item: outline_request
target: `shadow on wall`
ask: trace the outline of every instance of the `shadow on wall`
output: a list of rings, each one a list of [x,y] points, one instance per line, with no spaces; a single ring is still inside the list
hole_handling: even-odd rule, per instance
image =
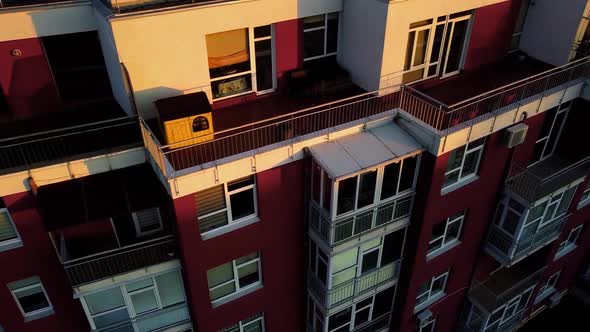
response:
[[[162,86],[138,91],[134,91],[134,95],[138,112],[144,119],[149,119],[157,117],[157,109],[155,103],[157,100],[189,93],[188,91],[186,91]],[[196,90],[190,92],[198,92]]]

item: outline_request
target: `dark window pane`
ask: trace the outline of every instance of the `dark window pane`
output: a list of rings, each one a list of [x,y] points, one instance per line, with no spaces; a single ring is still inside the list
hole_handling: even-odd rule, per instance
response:
[[[256,59],[256,72],[257,90],[259,91],[268,90],[273,88],[273,74],[272,57],[272,53],[271,40],[265,40],[263,41],[259,41],[255,43]]]
[[[323,204],[323,208],[328,211],[330,210],[331,204],[331,194],[332,194],[331,190],[332,183],[331,179],[326,175],[328,174],[324,174],[324,191]]]
[[[478,163],[482,150],[477,150],[466,154],[464,163],[463,167],[463,171],[461,175],[462,178],[474,174],[476,174],[478,170]]]
[[[382,188],[381,195],[381,200],[394,196],[396,193],[398,183],[400,163],[394,163],[389,165],[385,166],[384,171]]]
[[[467,33],[467,29],[469,20],[463,20],[465,21],[456,22],[454,25],[453,34],[451,40],[451,44],[448,57],[446,69],[445,73],[450,73],[459,70],[462,55],[465,43],[465,38]]]
[[[543,150],[547,142],[546,139],[535,144],[532,158],[531,159],[531,163],[537,162],[538,161],[542,158]]]
[[[368,322],[369,320],[369,318],[370,308],[368,307],[360,311],[357,311],[355,315],[355,327],[357,327],[364,323]]]
[[[447,167],[447,171],[449,171],[460,167],[462,163],[463,158],[465,151],[465,147],[463,146],[452,151],[449,156],[449,159]]]
[[[304,32],[304,58],[308,58],[323,55],[324,53],[324,37],[325,31],[322,29],[318,30]]]
[[[264,25],[266,26],[262,26],[256,27],[254,29],[254,37],[257,38],[267,37],[271,36],[271,25]]]
[[[321,183],[321,169],[318,164],[314,162],[313,164],[312,162],[312,198],[315,202],[319,204],[320,203]]]
[[[537,140],[545,137],[549,136],[552,125],[554,120],[557,113],[557,107],[556,107],[547,111],[544,120],[542,129]]]
[[[244,178],[234,181],[228,183],[228,191],[232,191],[245,187],[249,185],[253,185],[254,183],[254,179],[253,175],[248,177]]]
[[[360,186],[359,191],[357,208],[361,208],[373,204],[374,200],[376,183],[377,175],[377,170],[369,172],[360,175]]]
[[[506,216],[502,227],[505,230],[509,233],[513,235],[514,235],[519,222],[520,216],[516,214],[509,209],[508,209],[506,213]]]
[[[327,265],[321,259],[319,260],[318,261],[318,268],[317,275],[324,285],[327,285]]]
[[[375,250],[363,255],[362,260],[361,274],[371,271],[377,268],[379,250]]]
[[[333,315],[328,318],[328,330],[332,330],[345,324],[350,322],[351,318],[351,312],[352,308],[350,307],[337,313]]]
[[[44,294],[40,288],[35,288],[17,293],[18,298],[19,302],[25,313],[29,313],[38,310],[49,307],[49,304]]]
[[[323,15],[318,15],[314,16],[306,17],[302,20],[304,20],[304,30],[314,28],[321,27],[325,25],[325,15],[321,14]]]
[[[255,211],[254,206],[254,193],[253,189],[249,189],[230,196],[231,208],[232,219],[235,220],[254,214]]]
[[[442,44],[442,40],[444,31],[444,24],[438,24],[436,28],[435,32],[433,45],[430,62],[437,62],[440,54],[440,49]]]
[[[400,179],[399,192],[402,192],[409,189],[413,187],[416,168],[418,156],[415,156],[410,158],[404,159],[403,163],[402,172]]]
[[[373,317],[377,318],[387,313],[391,310],[391,306],[393,301],[393,297],[395,290],[395,286],[382,291],[376,295],[373,308]]]
[[[252,77],[249,73],[242,76],[233,77],[220,80],[212,82],[211,85],[213,96],[214,98],[218,98],[227,97],[232,95],[241,93],[249,91],[252,89]]]
[[[316,252],[317,248],[316,244],[312,241],[310,239],[310,267],[311,271],[315,273],[316,269],[316,264],[317,256]]]
[[[401,229],[389,234],[384,237],[383,250],[381,262],[381,266],[391,263],[401,258],[403,246],[404,237],[405,229]]]
[[[357,177],[352,177],[339,182],[337,214],[341,214],[353,210],[354,208],[355,197],[357,184]]]
[[[334,53],[337,51],[338,33],[338,13],[332,13],[328,14],[327,31],[327,53]]]
[[[433,228],[432,234],[432,238],[435,238],[443,235],[446,227],[446,220],[445,220],[434,225]]]
[[[544,157],[548,156],[548,155],[552,154],[554,148],[559,138],[560,130],[561,127],[565,119],[567,112],[563,112],[558,114],[556,118],[548,141],[547,146],[544,152]]]
[[[413,30],[411,33],[410,31],[408,38],[408,42],[406,52],[406,57],[405,61],[404,70],[409,70],[411,66],[411,60],[413,52],[414,45],[415,33]]]

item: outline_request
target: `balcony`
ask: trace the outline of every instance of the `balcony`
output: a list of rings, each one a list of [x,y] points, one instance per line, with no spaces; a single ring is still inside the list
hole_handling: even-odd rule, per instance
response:
[[[438,136],[448,135],[478,122],[493,118],[525,102],[531,101],[581,82],[587,77],[590,67],[590,58],[585,58],[566,65],[541,72],[525,78],[475,96],[471,95],[461,95],[462,102],[448,105],[428,95],[428,90],[421,91],[405,85],[396,85],[373,91],[284,114],[280,110],[284,108],[277,104],[274,112],[269,112],[267,117],[227,129],[215,131],[213,139],[198,143],[189,143],[184,147],[175,149],[161,144],[156,135],[144,121],[142,125],[144,141],[155,163],[157,163],[164,177],[171,178],[178,176],[191,167],[202,168],[210,167],[213,161],[222,162],[236,155],[269,147],[285,146],[309,138],[321,136],[333,131],[362,124],[369,118],[373,120],[393,115],[397,111],[414,119],[431,133]]]
[[[309,274],[308,277],[309,288],[321,304],[327,309],[333,308],[337,306],[352,304],[354,299],[365,294],[374,293],[378,291],[381,286],[389,285],[398,280],[400,270],[401,259],[386,265],[328,289],[321,282],[315,274]]]

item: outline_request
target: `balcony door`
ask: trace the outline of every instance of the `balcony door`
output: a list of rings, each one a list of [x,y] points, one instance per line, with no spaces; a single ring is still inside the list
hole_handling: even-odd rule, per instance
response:
[[[445,40],[445,52],[443,55],[444,62],[442,74],[442,77],[453,75],[460,72],[461,64],[466,49],[467,41],[466,43],[470,17],[470,15],[466,16],[463,16],[449,20],[447,27],[447,32]]]

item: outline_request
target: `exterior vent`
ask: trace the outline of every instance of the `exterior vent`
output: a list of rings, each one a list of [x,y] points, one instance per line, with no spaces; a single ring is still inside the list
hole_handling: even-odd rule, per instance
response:
[[[554,308],[556,306],[560,303],[562,297],[561,293],[557,293],[553,295],[549,298],[549,306],[550,308]]]
[[[507,148],[512,148],[524,142],[525,137],[528,130],[528,126],[524,123],[520,123],[506,129],[504,135],[503,139],[503,143]]]
[[[417,315],[418,320],[421,326],[431,321],[433,317],[433,313],[430,310],[426,309],[428,310],[424,310]]]

